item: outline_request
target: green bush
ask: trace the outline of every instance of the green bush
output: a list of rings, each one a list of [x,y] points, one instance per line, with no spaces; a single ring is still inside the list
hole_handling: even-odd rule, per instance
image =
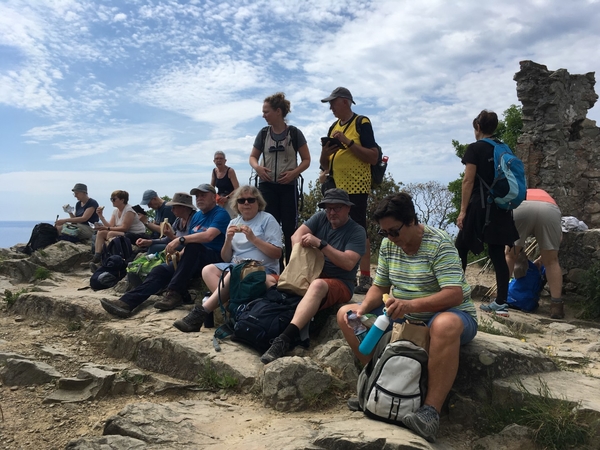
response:
[[[51,274],[50,270],[46,268],[42,267],[38,267],[35,271],[34,275],[33,277],[34,281],[40,280],[44,280],[49,278]]]
[[[579,317],[583,319],[590,319],[594,320],[600,318],[600,263],[596,261],[586,272],[582,278],[581,288],[584,298],[580,303],[582,308]]]

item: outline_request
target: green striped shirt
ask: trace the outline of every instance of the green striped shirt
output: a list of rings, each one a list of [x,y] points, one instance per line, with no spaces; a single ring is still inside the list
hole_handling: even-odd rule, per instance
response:
[[[470,296],[471,289],[466,280],[457,251],[449,235],[444,231],[424,225],[424,233],[420,247],[417,253],[413,255],[407,255],[403,250],[385,237],[380,245],[378,264],[374,284],[383,287],[392,287],[391,294],[394,298],[409,300],[426,297],[439,292],[442,288],[452,286],[461,286],[463,294],[463,302],[454,308],[464,311],[469,314],[477,321],[477,314]],[[405,316],[409,319],[427,321],[437,312],[419,312]]]

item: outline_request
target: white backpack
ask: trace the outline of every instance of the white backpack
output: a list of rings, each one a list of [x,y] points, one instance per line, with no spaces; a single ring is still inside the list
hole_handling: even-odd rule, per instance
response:
[[[403,424],[403,419],[407,413],[416,411],[423,403],[426,395],[427,385],[427,372],[428,354],[424,349],[407,340],[401,340],[390,343],[391,331],[382,337],[375,350],[372,359],[364,368],[359,376],[357,384],[359,406],[368,417],[390,423]]]

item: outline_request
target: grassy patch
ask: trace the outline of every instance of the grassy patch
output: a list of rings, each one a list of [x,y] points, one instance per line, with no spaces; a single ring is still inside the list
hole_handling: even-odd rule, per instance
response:
[[[570,402],[553,397],[546,383],[540,380],[540,384],[535,395],[530,392],[520,382],[518,386],[523,396],[522,404],[509,406],[490,405],[485,408],[480,431],[496,433],[508,425],[514,423],[532,428],[534,442],[542,448],[559,450],[584,446],[589,443],[592,433],[588,424],[582,419],[580,410],[581,404]]]
[[[494,322],[492,319],[487,319],[483,318],[479,320],[478,325],[478,331],[479,331],[494,335],[503,335],[502,331],[498,329],[493,326]]]
[[[29,291],[26,289],[22,289],[13,293],[13,292],[7,289],[4,292],[4,300],[7,304],[8,307],[11,307],[17,300],[21,294],[26,293]]]
[[[42,267],[38,267],[35,271],[35,272],[33,276],[34,281],[43,280],[50,278],[51,272],[49,269]]]
[[[236,389],[240,381],[236,378],[226,373],[219,373],[215,368],[210,361],[206,361],[198,375],[196,382],[201,388],[210,390],[229,389]]]

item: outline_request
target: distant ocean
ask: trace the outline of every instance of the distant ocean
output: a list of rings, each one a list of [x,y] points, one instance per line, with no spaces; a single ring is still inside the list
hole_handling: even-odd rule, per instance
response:
[[[29,240],[33,228],[36,224],[41,222],[54,223],[53,219],[48,221],[0,221],[0,248],[8,248],[17,244],[20,243],[26,244]]]

